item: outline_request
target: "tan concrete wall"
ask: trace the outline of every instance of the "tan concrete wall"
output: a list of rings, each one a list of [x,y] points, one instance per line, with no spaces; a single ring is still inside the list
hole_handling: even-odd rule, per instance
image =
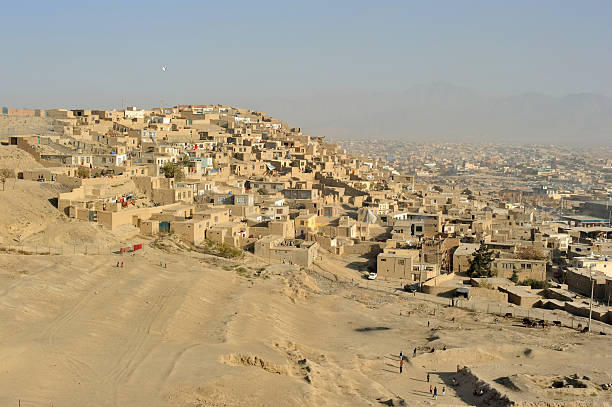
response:
[[[450,281],[454,278],[454,274],[441,274],[422,284],[422,291],[429,294],[434,295],[450,295],[454,291],[456,287],[451,285],[444,285],[444,283]]]
[[[528,279],[540,280],[541,281],[546,280],[546,261],[535,261],[516,259],[495,259],[490,267],[494,268],[497,272],[497,277],[511,279],[514,269],[517,273],[520,281]],[[501,267],[505,263],[510,263],[515,265],[515,269]],[[520,267],[521,264],[531,264],[531,269],[523,268]]]
[[[57,163],[45,160],[40,158],[40,153],[25,140],[18,138],[17,142],[17,146],[31,155],[39,163],[44,167],[58,167]]]
[[[155,220],[146,220],[148,221],[144,221],[140,222],[140,231],[142,234],[149,235],[155,235],[159,234],[159,222]]]
[[[62,174],[58,174],[55,181],[56,182],[74,189],[82,186],[84,180],[79,178]]]
[[[515,294],[511,292],[507,292],[508,298],[508,302],[511,303],[521,306],[528,307],[532,307],[537,303],[541,301],[541,299],[537,297],[526,297]]]
[[[590,276],[574,272],[572,270],[568,270],[566,274],[566,282],[570,290],[590,297],[592,283]],[[593,287],[593,292],[594,298],[602,298],[607,299],[606,282],[603,278],[596,278]]]
[[[206,229],[203,222],[171,222],[171,233],[175,233],[185,240],[193,244],[200,244],[205,238],[206,233]]]
[[[474,298],[479,299],[483,299],[502,302],[504,303],[508,302],[508,297],[507,293],[502,292],[496,289],[490,289],[482,287],[470,287],[470,295]]]
[[[346,245],[344,249],[346,254],[355,255],[363,255],[370,252],[374,250],[382,251],[381,245],[385,244],[381,242],[360,242],[350,246]]]
[[[470,266],[470,264],[469,263],[473,256],[471,255],[454,255],[453,258],[453,272],[456,273],[463,273],[467,272]]]
[[[84,188],[81,187],[74,189],[70,192],[64,193],[60,193],[58,197],[58,210],[68,216],[67,209],[71,205],[71,201],[76,200],[81,200],[85,199],[85,192]]]
[[[419,274],[419,272],[413,272],[413,259],[408,256],[397,257],[394,255],[387,255],[383,252],[377,256],[377,270],[378,278],[386,280],[389,279],[403,279],[413,281],[415,281],[413,274]]]
[[[300,265],[306,267],[311,266],[318,250],[318,244],[314,243],[310,248],[298,248],[292,247],[292,248],[276,246],[269,247],[269,242],[255,242],[255,255],[262,258],[270,261],[279,263]]]
[[[132,224],[138,227],[138,223],[133,220],[136,218],[143,220],[147,220],[155,213],[160,213],[165,209],[162,205],[158,207],[146,208],[124,209],[116,212],[104,211],[98,211],[98,223],[109,229],[113,230],[118,227],[125,224]]]

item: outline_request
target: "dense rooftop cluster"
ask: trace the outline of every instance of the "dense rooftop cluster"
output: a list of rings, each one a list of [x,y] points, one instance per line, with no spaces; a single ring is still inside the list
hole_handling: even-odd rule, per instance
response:
[[[609,149],[595,151],[565,147],[443,144],[432,145],[387,141],[345,141],[338,145],[304,132],[264,113],[220,105],[184,105],[146,110],[70,110],[24,111],[19,114],[46,117],[50,124],[31,133],[10,135],[9,141],[34,157],[41,166],[16,172],[14,177],[63,184],[71,190],[58,195],[57,209],[69,217],[97,223],[108,229],[134,227],[147,236],[172,234],[194,246],[214,245],[235,250],[248,250],[268,261],[310,267],[325,256],[348,258],[357,254],[369,260],[360,271],[370,271],[381,279],[427,284],[433,281],[438,290],[448,278],[466,273],[474,278],[474,255],[490,251],[487,277],[502,278],[507,300],[520,302],[535,298],[543,305],[545,298],[564,296],[573,301],[572,293],[588,294],[593,271],[596,279],[595,297],[603,300],[612,296],[612,250],[609,200],[612,162]],[[547,280],[557,282],[556,294],[508,287],[521,282],[542,288]],[[609,321],[610,313],[605,311],[599,319]],[[447,291],[458,289],[450,283]]]

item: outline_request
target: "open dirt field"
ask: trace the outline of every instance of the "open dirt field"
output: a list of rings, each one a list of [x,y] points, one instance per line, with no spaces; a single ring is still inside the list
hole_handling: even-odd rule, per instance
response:
[[[104,232],[100,226],[89,222],[83,222],[70,219],[59,212],[52,202],[60,192],[65,192],[69,189],[59,184],[22,180],[9,178],[6,183],[4,192],[0,189],[0,227],[0,246],[15,245],[19,243],[18,237],[22,235],[22,244],[32,251],[37,244],[41,249],[51,247],[57,250],[61,248],[72,251],[74,246],[81,247],[88,244],[92,247],[119,245],[123,239],[133,236],[136,232],[135,227],[120,228],[114,233]],[[116,188],[119,194],[134,185],[129,181],[128,185]]]
[[[135,255],[43,256],[0,255],[0,401],[0,405],[50,406],[371,406],[386,402],[400,405],[400,397],[408,405],[509,405],[503,396],[523,405],[560,406],[611,405],[612,390],[603,390],[600,385],[612,382],[612,345],[608,336],[587,335],[565,328],[529,329],[507,320],[494,325],[492,316],[437,306],[404,294],[391,295],[329,282],[313,274],[286,266],[266,266],[251,258],[235,262],[210,258],[196,258],[186,252],[171,253],[150,247]],[[430,384],[438,388],[439,398],[433,401],[428,389]],[[406,357],[403,373],[399,373],[399,351]],[[553,388],[553,382],[566,379],[564,388]],[[484,387],[485,395],[475,396],[473,391]],[[457,374],[457,365],[471,367]],[[116,268],[117,261],[124,261],[124,268]]]
[[[493,321],[494,316],[441,306],[399,291],[393,294],[331,281],[316,273],[324,271],[318,265],[313,273],[284,265],[267,265],[247,254],[242,259],[228,260],[186,251],[171,243],[160,245],[143,239],[132,229],[109,233],[93,223],[74,221],[60,214],[51,204],[60,187],[49,184],[18,180],[0,195],[0,246],[14,245],[21,234],[24,246],[57,247],[84,245],[118,247],[134,240],[145,242],[145,251],[123,256],[106,251],[85,255],[63,250],[56,255],[25,255],[0,253],[0,406],[85,406],[354,406],[403,405],[490,406],[599,406],[612,405],[612,390],[605,389],[612,380],[611,337],[581,333],[568,328],[529,329],[514,320]],[[361,263],[348,270],[338,259],[325,258],[326,277],[334,273],[344,282],[360,276]],[[436,386],[440,397],[433,401],[428,386]],[[405,355],[404,370],[399,374],[399,351]],[[117,261],[124,261],[124,267],[116,268]]]

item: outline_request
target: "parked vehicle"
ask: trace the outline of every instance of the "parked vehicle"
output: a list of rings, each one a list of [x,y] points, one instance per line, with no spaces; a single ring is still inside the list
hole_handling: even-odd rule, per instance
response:
[[[371,280],[375,280],[377,277],[377,272],[370,272],[367,277],[367,279]]]
[[[412,284],[407,284],[404,286],[404,290],[407,292],[413,293],[421,291],[420,290],[420,283],[414,283]]]

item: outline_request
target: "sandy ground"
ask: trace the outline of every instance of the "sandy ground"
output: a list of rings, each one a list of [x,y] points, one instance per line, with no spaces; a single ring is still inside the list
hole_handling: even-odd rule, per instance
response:
[[[51,247],[55,252],[63,248],[66,252],[76,245],[78,250],[88,244],[95,252],[100,247],[120,246],[124,242],[138,233],[137,229],[129,227],[121,228],[114,233],[105,232],[100,226],[93,223],[70,219],[59,212],[51,201],[57,197],[59,193],[69,191],[66,187],[53,183],[10,179],[6,182],[5,191],[0,190],[0,230],[0,247],[18,244],[21,234],[23,247],[33,251],[35,246],[44,249]],[[127,182],[122,182],[112,190],[118,194],[132,192],[136,189],[131,181]]]
[[[169,253],[148,247],[142,253],[122,257],[125,268],[115,268],[119,255],[34,256],[0,255],[0,405],[42,406],[349,406],[374,406],[383,401],[404,399],[408,405],[505,405],[483,396],[473,396],[474,378],[457,372],[457,365],[469,365],[473,373],[523,405],[610,405],[612,394],[597,385],[612,382],[611,344],[609,337],[581,334],[566,328],[528,329],[513,321],[492,322],[493,317],[433,305],[405,294],[389,295],[330,282],[313,274],[286,266],[264,266],[251,258],[239,262],[195,258],[187,253]],[[551,389],[553,378],[576,374],[589,377],[586,388]],[[432,401],[426,377],[429,371],[432,385],[447,394]],[[399,351],[407,357],[402,375],[399,371]],[[450,386],[453,376],[461,383],[458,387]]]
[[[0,406],[62,406],[375,406],[405,401],[405,405],[480,406],[508,405],[503,396],[523,406],[603,406],[612,404],[612,390],[603,390],[601,384],[612,383],[611,337],[583,334],[567,328],[529,329],[510,319],[494,324],[492,316],[436,305],[403,293],[391,294],[331,281],[317,274],[282,265],[268,266],[250,256],[234,261],[175,250],[171,253],[154,247],[130,228],[111,233],[92,223],[71,220],[60,214],[49,200],[57,196],[60,186],[20,180],[0,195],[0,246],[14,244],[21,233],[25,246],[116,245],[145,241],[145,251],[130,255],[66,255],[32,255],[0,253]],[[349,270],[337,259],[329,259],[325,265],[345,282],[358,275],[363,264],[357,259]],[[432,401],[429,384],[447,393]],[[403,374],[399,373],[399,351],[406,356]],[[473,390],[486,387],[484,396],[473,396]],[[552,389],[554,380],[567,387]],[[457,365],[471,368],[457,373]],[[116,268],[117,261],[124,261],[124,268]],[[460,385],[450,386],[454,377]]]
[[[13,170],[20,171],[28,169],[38,168],[42,166],[28,153],[16,146],[6,145],[0,145],[0,168],[12,169]],[[7,187],[12,187],[12,179],[11,182]]]

